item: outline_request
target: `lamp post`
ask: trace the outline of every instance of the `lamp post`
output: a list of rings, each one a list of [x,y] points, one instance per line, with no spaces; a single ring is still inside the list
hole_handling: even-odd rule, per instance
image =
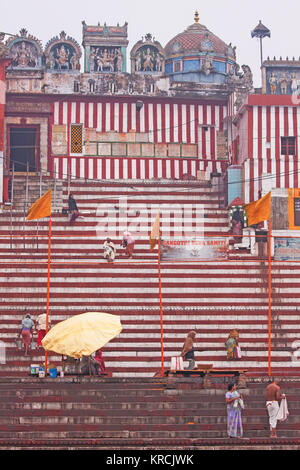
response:
[[[271,37],[271,32],[267,27],[262,24],[261,19],[257,27],[251,32],[251,36],[252,38],[256,37],[260,39],[260,43],[261,63],[261,67],[263,64],[263,56],[262,39],[266,37]]]

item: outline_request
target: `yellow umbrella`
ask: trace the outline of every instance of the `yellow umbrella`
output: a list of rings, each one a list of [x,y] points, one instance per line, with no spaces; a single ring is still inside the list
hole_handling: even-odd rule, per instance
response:
[[[112,339],[120,334],[122,327],[119,316],[98,312],[90,312],[74,316],[69,319],[59,323],[52,328],[43,339],[42,344],[45,350],[50,350],[62,355],[66,355],[77,359],[83,356],[89,356],[96,351],[100,349]]]

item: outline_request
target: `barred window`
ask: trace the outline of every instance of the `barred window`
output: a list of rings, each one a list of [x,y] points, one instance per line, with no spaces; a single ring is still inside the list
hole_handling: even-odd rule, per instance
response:
[[[296,137],[281,137],[281,155],[296,155]]]
[[[72,124],[71,127],[71,144],[70,149],[72,154],[82,154],[83,152],[83,126],[80,124]]]

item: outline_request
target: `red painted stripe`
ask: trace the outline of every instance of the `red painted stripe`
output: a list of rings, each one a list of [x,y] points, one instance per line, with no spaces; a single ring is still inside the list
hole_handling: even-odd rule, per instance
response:
[[[284,167],[285,175],[285,188],[289,188],[289,157],[287,154],[285,157],[285,163]],[[289,118],[288,109],[286,106],[284,109],[284,132],[285,136],[289,136]]]
[[[98,114],[98,103],[94,103],[93,112],[93,128],[95,129],[97,128]]]
[[[266,138],[267,142],[271,144],[271,111],[270,107],[267,107],[266,120],[266,129],[267,127]],[[272,169],[271,162],[271,148],[267,148],[267,169],[268,173],[271,173]]]
[[[114,120],[115,116],[114,115],[115,104],[116,103],[112,102],[110,104],[110,129],[111,131],[116,130],[115,128],[115,124]]]
[[[199,142],[199,136],[198,132],[199,128],[199,112],[198,105],[195,105],[195,120],[193,124],[195,128],[195,143],[198,144]]]
[[[210,145],[211,159],[214,160],[216,159],[216,148],[215,150],[216,140],[215,142],[216,137],[215,122],[216,122],[215,117],[215,105],[211,106],[211,124],[215,126],[210,128],[210,135],[211,143]]]
[[[154,142],[157,143],[158,141],[158,134],[157,129],[158,131],[157,116],[157,105],[155,102],[153,105],[153,124],[154,134],[153,132],[154,138]]]
[[[85,128],[89,128],[89,103],[84,103],[84,117],[85,121],[84,122]]]
[[[97,158],[93,158],[93,179],[98,179],[97,170]]]
[[[76,124],[80,124],[81,123],[80,120],[80,103],[78,102],[76,102]]]
[[[149,179],[149,160],[151,159],[145,159],[145,179]]]
[[[148,103],[145,103],[144,108],[145,106],[145,132],[149,132],[149,108]]]
[[[202,157],[203,159],[207,159],[206,144],[206,132],[207,132],[211,131],[208,129],[208,131],[205,131],[203,127],[202,128]],[[204,125],[207,124],[207,107],[205,104],[203,107],[203,123]]]
[[[166,178],[167,176],[166,160],[164,159],[162,159],[162,178]]]
[[[219,118],[220,128],[219,126],[220,131],[223,131],[224,125],[223,126],[224,112],[222,104],[219,108]]]
[[[115,159],[113,158],[108,159],[110,160],[110,179],[114,179],[113,180],[115,179],[115,174],[114,161]]]
[[[162,136],[162,142],[166,143],[166,118],[165,105],[163,102],[161,105],[161,114],[162,112],[161,120],[162,126],[161,124],[162,130],[161,134]]]
[[[182,141],[182,128],[183,124],[182,117],[182,105],[180,104],[178,104],[178,142],[181,143]]]
[[[257,154],[258,160],[258,175],[261,176],[263,172],[262,150],[262,108],[260,105],[258,108],[258,131],[257,140],[258,138],[257,146],[258,156]],[[260,192],[262,189],[262,181],[260,178],[259,183],[259,187],[258,185]]]
[[[250,108],[248,112],[248,158],[253,158],[253,137],[257,137],[253,135],[253,108]]]
[[[119,105],[119,132],[122,133],[123,133],[123,103],[120,102]]]
[[[275,109],[275,149],[276,169],[276,187],[280,189],[280,118],[279,109],[277,106]]]
[[[293,109],[293,123],[294,135],[296,138],[296,154],[294,157],[294,188],[298,188],[299,187],[298,184],[299,179],[298,172],[298,157],[299,153],[298,142],[298,122],[297,109],[295,106]]]
[[[136,110],[136,132],[138,133],[142,132],[140,130],[141,128],[140,123],[141,117],[140,119],[141,111],[139,113],[137,109]]]
[[[172,102],[170,105],[170,142],[173,143],[174,141],[174,106]]]
[[[76,178],[79,178],[80,176],[80,158],[77,157],[76,160]]]
[[[127,168],[128,178],[129,180],[132,179],[132,159],[130,159],[132,158],[128,159],[128,170]]]
[[[59,121],[59,125],[62,125],[63,123],[63,102],[59,102],[59,115],[58,117]]]
[[[89,179],[89,158],[85,158],[84,161],[84,177],[87,179]]]
[[[130,103],[128,103],[127,110],[128,110],[127,114],[128,130],[128,131],[132,130],[132,104]]]
[[[106,130],[106,104],[104,101],[102,104],[102,132],[105,132]]]
[[[194,123],[191,123],[191,115],[190,104],[186,105],[186,117],[187,135],[187,143],[191,143],[191,125],[194,125]]]

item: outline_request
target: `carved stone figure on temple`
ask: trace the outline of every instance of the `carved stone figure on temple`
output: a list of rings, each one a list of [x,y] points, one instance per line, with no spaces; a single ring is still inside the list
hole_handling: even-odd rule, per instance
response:
[[[282,95],[286,95],[287,93],[287,87],[290,80],[287,78],[286,73],[283,73],[282,76],[279,81],[280,82],[281,92]]]
[[[153,59],[150,49],[151,48],[147,48],[147,51],[145,55],[144,56],[143,67],[143,71],[152,71],[154,66]]]
[[[201,71],[207,75],[207,76],[211,74],[210,73],[214,71],[214,68],[213,61],[208,52],[207,52],[202,62],[202,64]]]
[[[269,79],[270,89],[271,94],[275,95],[277,91],[277,79],[273,71]]]
[[[69,58],[69,54],[65,48],[64,44],[63,43],[59,50],[58,48],[57,50],[57,59],[56,59],[58,67],[59,70],[67,68],[69,68],[68,64]]]

